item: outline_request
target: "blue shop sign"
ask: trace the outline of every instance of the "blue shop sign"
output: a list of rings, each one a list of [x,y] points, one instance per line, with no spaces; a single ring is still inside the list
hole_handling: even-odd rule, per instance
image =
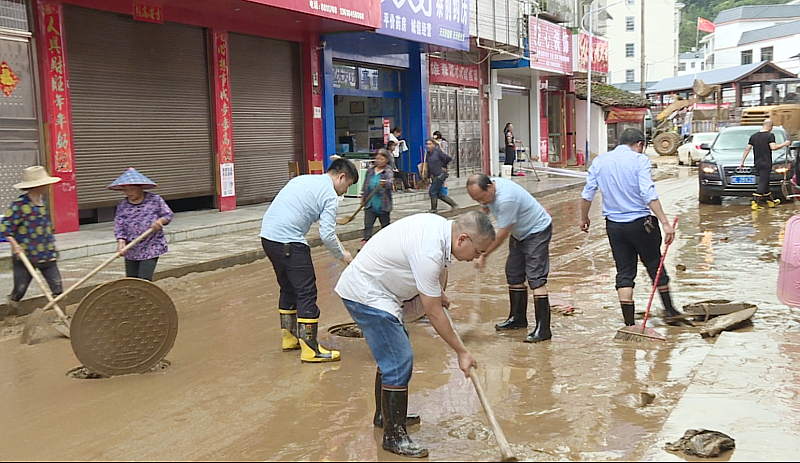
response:
[[[381,0],[382,8],[382,28],[377,30],[378,33],[417,42],[431,44],[461,50],[469,50],[469,30],[470,0]]]

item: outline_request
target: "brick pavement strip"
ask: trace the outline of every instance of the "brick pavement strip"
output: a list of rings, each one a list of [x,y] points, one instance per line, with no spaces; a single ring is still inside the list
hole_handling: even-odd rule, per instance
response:
[[[169,237],[169,252],[160,258],[154,280],[172,277],[179,277],[195,272],[204,272],[252,262],[265,257],[258,236],[262,216],[268,205],[262,204],[224,213],[213,211],[199,211],[176,214],[175,221],[165,229],[171,231]],[[81,231],[57,236],[60,255],[59,265],[66,288],[104,261],[116,250],[116,244],[113,238],[113,223],[87,225]],[[569,178],[543,178],[539,183],[533,177],[518,177],[514,179],[539,198],[552,194],[582,187],[583,179]],[[98,285],[124,276],[124,261],[120,258],[85,284],[66,297],[62,307],[77,303],[90,291]],[[429,210],[429,198],[426,192],[410,194],[404,193],[397,194],[391,218],[395,220]],[[478,208],[477,204],[467,195],[465,186],[451,186],[448,191],[459,207],[451,211],[448,206],[440,202],[440,214],[447,217]],[[342,241],[356,240],[363,236],[363,212],[349,224],[337,226],[337,234]],[[36,285],[32,284],[21,304],[20,313],[25,314],[46,304],[46,299]],[[13,281],[8,245],[4,243],[0,253],[5,254],[0,265],[10,270],[0,274],[0,291],[4,296],[10,293]],[[358,198],[345,198],[339,210],[339,218],[352,214],[358,206]],[[309,244],[313,247],[322,245],[315,223],[307,236]],[[0,314],[5,313],[8,307],[3,297]]]

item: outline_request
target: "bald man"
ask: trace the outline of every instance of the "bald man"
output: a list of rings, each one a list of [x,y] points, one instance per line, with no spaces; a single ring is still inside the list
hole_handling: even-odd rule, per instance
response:
[[[740,169],[744,167],[745,161],[752,149],[755,160],[754,164],[758,177],[758,185],[757,190],[751,203],[751,208],[756,211],[761,204],[763,207],[764,201],[771,208],[780,203],[780,199],[773,199],[769,185],[773,162],[772,161],[772,152],[790,145],[790,141],[786,141],[780,145],[776,144],[775,137],[772,131],[774,125],[772,120],[766,119],[763,124],[761,130],[750,137],[741,162]]]

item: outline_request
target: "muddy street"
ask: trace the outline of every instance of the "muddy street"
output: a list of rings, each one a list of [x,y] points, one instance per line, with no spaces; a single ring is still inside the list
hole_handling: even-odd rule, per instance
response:
[[[381,449],[381,431],[373,427],[375,365],[364,340],[329,335],[327,328],[352,321],[332,288],[343,268],[321,246],[312,250],[318,278],[321,340],[341,351],[341,362],[317,365],[301,364],[298,352],[281,352],[277,307],[278,286],[268,260],[157,282],[176,303],[181,327],[166,369],[146,374],[104,379],[72,379],[65,374],[79,365],[67,340],[48,329],[39,334],[39,343],[22,347],[15,336],[0,339],[0,460],[343,460],[362,461],[402,459]],[[453,262],[447,292],[453,304],[451,313],[465,343],[479,362],[478,372],[504,432],[521,460],[538,461],[581,460],[637,460],[645,454],[716,338],[700,339],[698,327],[669,327],[661,321],[662,306],[657,297],[653,304],[652,326],[669,338],[661,348],[612,341],[622,322],[614,286],[614,264],[604,230],[599,200],[593,205],[590,234],[579,231],[579,189],[542,199],[554,219],[549,287],[553,312],[553,340],[534,345],[521,342],[527,331],[498,334],[493,325],[508,315],[508,295],[504,272],[505,246],[489,258],[487,268],[479,274],[472,263]],[[668,217],[680,216],[677,236],[665,262],[677,307],[707,299],[729,299],[757,304],[758,309],[751,330],[798,330],[798,313],[780,303],[775,295],[784,222],[798,211],[794,204],[751,213],[748,198],[725,200],[722,205],[698,205],[696,169],[674,167],[679,175],[656,184]],[[474,390],[458,368],[455,355],[424,320],[408,325],[415,356],[414,374],[410,387],[409,411],[421,413],[422,425],[409,427],[413,439],[429,448],[431,460],[497,460],[499,453]],[[634,294],[638,313],[645,311],[651,286],[641,265]],[[642,393],[655,395],[651,404],[642,406]],[[360,244],[355,241],[344,245],[353,252]]]

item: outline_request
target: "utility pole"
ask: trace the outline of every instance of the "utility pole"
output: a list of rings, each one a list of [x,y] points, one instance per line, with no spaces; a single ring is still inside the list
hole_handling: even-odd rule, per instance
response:
[[[640,94],[642,98],[645,98],[646,83],[645,48],[645,0],[641,0],[641,11],[640,30],[641,34],[640,45]]]

